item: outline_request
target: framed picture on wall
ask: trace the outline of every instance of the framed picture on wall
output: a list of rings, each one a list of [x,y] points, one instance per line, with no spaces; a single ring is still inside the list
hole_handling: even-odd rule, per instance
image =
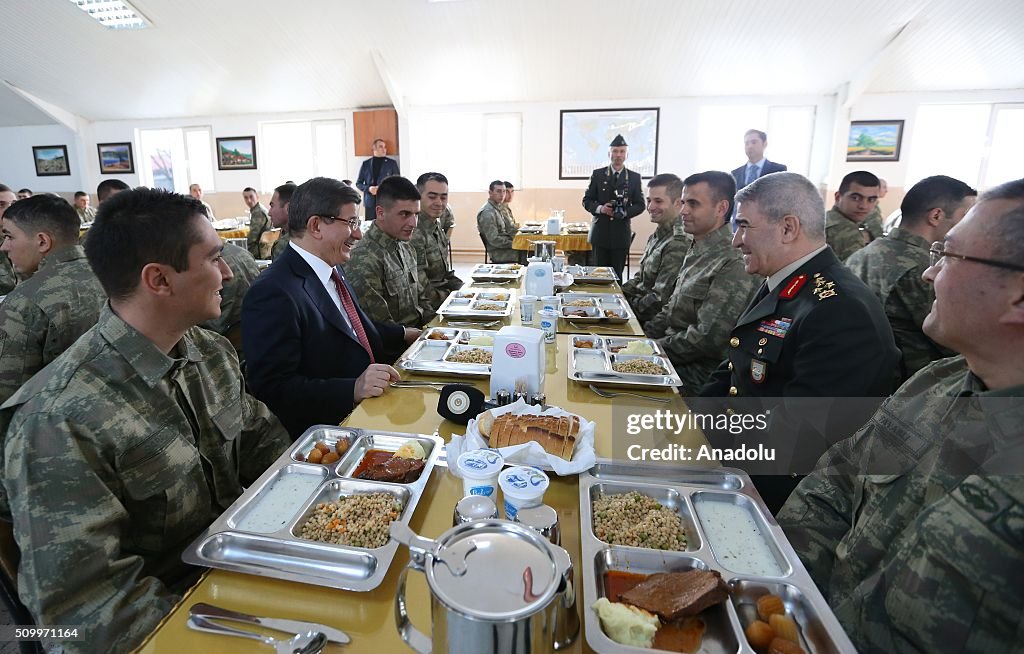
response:
[[[131,142],[122,143],[106,143],[97,145],[100,168],[100,174],[129,174],[135,172],[132,148]]]
[[[243,137],[220,137],[216,139],[218,169],[223,170],[245,170],[257,168],[255,143],[255,136],[245,136]]]
[[[53,176],[70,175],[70,168],[67,147],[66,145],[50,145],[48,146],[32,146],[33,156],[37,176]]]
[[[848,140],[846,161],[851,162],[863,161],[867,162],[872,161],[882,162],[899,160],[904,120],[879,120],[877,121],[852,121]]]
[[[628,109],[606,109],[562,110],[560,117],[559,179],[589,179],[593,170],[609,163],[608,150],[610,142],[620,133],[630,147],[626,167],[639,173],[644,178],[650,178],[657,174],[657,159],[659,108],[632,108]]]

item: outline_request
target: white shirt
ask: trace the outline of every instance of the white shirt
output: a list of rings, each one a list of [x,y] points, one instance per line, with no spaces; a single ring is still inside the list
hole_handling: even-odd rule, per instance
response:
[[[335,269],[324,261],[319,257],[305,250],[293,241],[289,241],[289,245],[308,263],[334,303],[347,326],[351,329],[352,325],[346,312],[342,307],[340,296],[334,282],[331,277]]]
[[[767,278],[768,290],[772,291],[793,273],[811,259],[819,254],[827,248],[826,244],[784,267],[772,275]]]

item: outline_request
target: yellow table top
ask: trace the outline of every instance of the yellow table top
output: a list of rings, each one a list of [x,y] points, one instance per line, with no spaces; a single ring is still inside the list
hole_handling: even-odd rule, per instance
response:
[[[394,621],[394,599],[398,576],[408,561],[408,549],[400,547],[382,584],[370,592],[357,593],[212,569],[183,599],[137,651],[147,654],[213,651],[229,653],[254,651],[250,640],[193,632],[186,627],[189,607],[198,601],[258,615],[310,620],[343,629],[353,638],[347,646],[331,645],[324,652],[382,654],[410,651],[399,638]],[[599,457],[611,457],[613,436],[624,438],[625,434],[613,434],[613,411],[648,412],[660,408],[683,414],[688,409],[680,396],[672,391],[642,391],[648,394],[671,399],[667,405],[624,397],[608,399],[597,396],[587,386],[571,382],[566,378],[568,335],[557,335],[554,347],[548,346],[545,389],[548,403],[585,416],[597,424],[595,446]],[[343,422],[346,426],[415,433],[438,433],[448,441],[452,433],[464,433],[464,427],[441,419],[436,410],[439,392],[428,388],[389,389],[382,397],[366,400]],[[462,482],[440,466],[435,469],[409,525],[415,532],[434,539],[451,527],[453,507],[462,496]],[[577,572],[577,588],[581,578],[578,478],[574,477],[554,478],[544,500],[559,512],[564,547],[569,551]],[[410,573],[407,594],[410,614],[419,631],[430,632],[430,593],[422,574]],[[696,431],[683,433],[678,442],[697,448],[705,442],[703,435]],[[566,652],[589,652],[583,632]],[[487,378],[469,381],[487,393]],[[581,592],[577,608],[583,612]]]
[[[235,238],[247,238],[250,230],[247,228],[228,230],[218,230],[218,235],[224,240]]]
[[[512,248],[516,250],[533,251],[533,241],[546,240],[551,240],[556,242],[556,249],[566,251],[588,251],[592,249],[591,245],[588,241],[588,233],[582,233],[570,234],[564,233],[557,235],[535,234],[529,234],[517,233],[513,238]]]

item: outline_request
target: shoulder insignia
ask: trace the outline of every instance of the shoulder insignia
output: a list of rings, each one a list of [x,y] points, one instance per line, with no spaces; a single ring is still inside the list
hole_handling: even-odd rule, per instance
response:
[[[818,299],[820,301],[837,295],[836,285],[834,281],[827,279],[819,275],[815,275],[815,286],[812,292]]]
[[[781,291],[779,295],[780,299],[792,299],[800,290],[807,280],[807,274],[802,274],[790,280]]]

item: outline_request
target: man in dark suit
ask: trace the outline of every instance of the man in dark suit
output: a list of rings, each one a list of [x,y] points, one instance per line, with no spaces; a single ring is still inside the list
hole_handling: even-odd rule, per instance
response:
[[[352,246],[361,238],[357,213],[359,193],[337,180],[320,177],[309,180],[296,189],[288,206],[290,245],[254,283],[245,298],[243,308],[243,341],[247,358],[247,380],[252,394],[266,403],[295,439],[312,424],[338,424],[361,400],[382,395],[390,382],[400,379],[388,355],[416,339],[421,331],[392,323],[375,323],[361,310],[340,266],[349,260]]]
[[[590,238],[596,265],[612,267],[621,281],[631,238],[631,219],[644,211],[645,205],[640,174],[625,167],[624,163],[627,157],[628,146],[622,135],[617,135],[609,145],[610,166],[593,170],[588,187],[583,198],[583,207],[594,216]]]
[[[870,417],[878,402],[835,398],[884,398],[895,388],[900,354],[882,306],[872,291],[841,263],[824,241],[824,202],[814,185],[801,175],[786,172],[759,179],[735,195],[738,206],[733,246],[742,252],[746,273],[767,278],[731,332],[726,359],[701,390],[702,397],[726,398],[732,412],[742,407],[742,413],[768,413],[767,433],[755,436],[780,454],[775,472],[792,472],[795,465],[807,472],[818,458],[830,444],[850,435]],[[798,481],[797,477],[755,478],[755,484],[772,510],[779,508]]]
[[[744,136],[744,148],[748,159],[747,163],[733,170],[732,174],[736,182],[737,189],[741,189],[764,175],[787,170],[787,166],[767,160],[763,155],[767,145],[767,136],[765,132],[753,129],[749,129]]]
[[[400,174],[398,161],[386,156],[387,152],[386,142],[379,138],[372,143],[373,156],[363,161],[356,182],[356,186],[363,194],[364,217],[368,220],[374,220],[375,214],[377,188],[382,180],[390,176]]]

